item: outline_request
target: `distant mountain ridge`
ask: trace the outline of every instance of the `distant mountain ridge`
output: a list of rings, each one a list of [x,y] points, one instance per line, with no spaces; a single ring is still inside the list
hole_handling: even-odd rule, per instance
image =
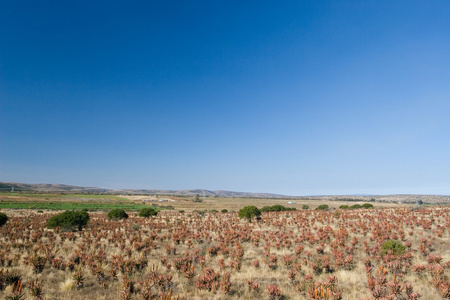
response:
[[[370,201],[398,203],[418,203],[420,202],[432,204],[442,204],[446,205],[450,204],[450,195],[423,195],[405,194],[383,195],[325,195],[303,196],[291,196],[269,193],[260,193],[240,192],[220,190],[192,189],[182,190],[137,189],[110,189],[94,187],[84,187],[62,184],[35,184],[4,182],[0,182],[0,192],[9,192],[14,191],[19,192],[42,193],[69,193],[74,194],[78,193],[83,194],[87,193],[98,194],[106,194],[143,195],[161,195],[184,196],[193,196],[197,195],[208,197],[224,197],[247,198],[270,198],[275,199],[277,198],[319,201],[353,201],[366,202]]]
[[[84,187],[61,184],[33,184],[6,182],[0,182],[0,191],[34,192],[44,192],[55,193],[59,192],[64,193],[94,193],[117,194],[127,194],[131,195],[146,194],[171,195],[190,196],[199,194],[200,196],[215,197],[243,197],[272,198],[284,198],[290,196],[268,193],[258,193],[240,192],[220,190],[215,191],[203,189],[171,190],[147,189],[110,189],[94,187]]]

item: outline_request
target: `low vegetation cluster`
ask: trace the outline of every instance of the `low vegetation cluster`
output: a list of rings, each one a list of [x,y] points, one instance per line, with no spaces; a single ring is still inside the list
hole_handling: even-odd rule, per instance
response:
[[[371,204],[369,203],[365,203],[361,205],[357,204],[355,204],[350,206],[346,205],[342,205],[338,208],[343,209],[358,209],[362,208],[369,209],[375,207]]]
[[[117,221],[118,220],[124,219],[128,219],[129,216],[128,215],[125,211],[125,210],[117,208],[110,211],[107,216],[108,218],[108,219]]]
[[[156,216],[158,212],[153,208],[144,208],[140,210],[138,214],[141,217],[147,217]]]
[[[2,226],[7,223],[8,218],[6,214],[0,212],[0,226]]]
[[[61,228],[66,231],[71,230],[81,230],[83,226],[87,225],[89,221],[89,214],[85,211],[66,211],[62,213],[54,216],[50,218],[47,222],[47,228],[53,229],[57,227]]]
[[[324,205],[319,205],[318,208],[317,206],[315,210],[328,210],[329,208],[330,207],[326,204],[322,204]]]
[[[283,206],[278,204],[278,205],[269,206],[265,206],[260,210],[263,212],[284,211],[295,211],[296,209],[297,208],[285,207]]]
[[[8,221],[0,227],[0,299],[108,299],[133,300],[166,299],[435,299],[450,299],[449,207],[424,207],[414,210],[406,208],[372,209],[303,210],[262,212],[255,207],[248,207],[241,212],[203,213],[164,211],[156,214],[125,212],[129,218],[122,218],[122,211],[110,215],[104,212],[34,213],[30,211],[6,211]],[[74,219],[79,221],[73,223],[65,223]]]

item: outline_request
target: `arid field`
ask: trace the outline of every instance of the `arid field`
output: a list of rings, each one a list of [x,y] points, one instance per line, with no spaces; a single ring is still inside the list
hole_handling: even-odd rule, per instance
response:
[[[304,203],[295,203],[296,211],[263,212],[259,220],[239,219],[237,211],[244,205],[234,203],[232,198],[220,200],[209,206],[209,200],[194,204],[190,201],[162,204],[174,206],[175,210],[162,210],[155,217],[143,218],[130,211],[128,219],[118,221],[108,220],[106,212],[89,212],[90,222],[81,231],[65,232],[59,229],[46,229],[47,219],[59,212],[1,209],[10,219],[0,229],[0,299],[255,299],[448,299],[450,295],[450,206],[400,206],[396,204],[380,206],[376,203],[373,209],[339,210],[340,203],[328,203],[336,209],[328,211],[314,210],[320,203],[310,204],[308,209],[301,209]],[[383,243],[390,240],[396,241],[405,248],[388,250],[382,248]],[[258,202],[258,207],[275,203]],[[16,283],[19,279],[22,285],[19,292]],[[220,212],[224,207],[233,212]],[[39,291],[44,295],[38,298]]]

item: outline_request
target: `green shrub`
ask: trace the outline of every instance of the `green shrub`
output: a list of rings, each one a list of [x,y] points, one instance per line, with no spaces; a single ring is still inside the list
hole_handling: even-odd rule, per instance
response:
[[[268,206],[264,206],[261,210],[261,212],[272,212],[289,211],[293,211],[297,209],[295,208],[290,208],[282,206],[277,204],[278,205]]]
[[[265,206],[261,208],[260,211],[263,212],[268,212],[272,211],[270,206]]]
[[[247,218],[250,223],[253,217],[257,217],[261,215],[261,211],[255,206],[251,205],[252,206],[247,206],[239,210],[238,215],[241,218]]]
[[[227,213],[229,211],[226,209],[222,209],[221,212],[223,213]]]
[[[148,217],[157,215],[158,212],[155,209],[151,208],[143,208],[139,211],[138,216],[143,217]]]
[[[406,247],[399,242],[394,240],[387,240],[389,241],[385,241],[382,245],[382,254],[384,255],[389,253],[389,251],[392,251],[394,255],[401,255],[405,253],[405,251]]]
[[[283,206],[281,205],[274,205],[271,207],[272,211],[284,211],[287,209]]]
[[[309,208],[309,206],[307,205],[303,205],[302,208],[304,210],[308,210]]]
[[[47,227],[51,229],[52,228],[59,227],[65,230],[74,230],[76,229],[81,230],[83,226],[87,225],[89,221],[89,214],[85,211],[66,211],[62,213],[54,216],[50,218],[47,222]]]
[[[366,209],[373,208],[373,205],[369,203],[364,203],[363,205],[355,204],[351,206],[346,205],[342,205],[338,208],[343,209],[357,209],[364,208]]]
[[[329,208],[329,206],[325,204],[319,206],[314,210],[328,210]]]
[[[8,218],[6,214],[0,212],[0,226],[3,226],[8,220]]]
[[[128,214],[122,209],[119,208],[111,210],[108,214],[108,217],[109,219],[117,221],[117,220],[126,219],[128,218]]]

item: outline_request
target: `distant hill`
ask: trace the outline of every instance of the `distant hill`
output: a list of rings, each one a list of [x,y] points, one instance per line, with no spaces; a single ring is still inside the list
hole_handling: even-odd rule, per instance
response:
[[[381,202],[404,203],[418,203],[420,202],[432,204],[450,204],[450,196],[444,195],[411,195],[407,194],[401,195],[333,195],[311,196],[290,196],[268,193],[258,193],[240,192],[220,190],[193,189],[183,190],[169,190],[147,189],[107,189],[95,187],[84,187],[61,184],[30,184],[22,183],[0,182],[0,192],[10,192],[53,193],[108,194],[146,195],[162,195],[185,196],[193,196],[198,195],[208,197],[224,197],[247,198],[280,198],[304,200],[319,201],[334,201],[367,202],[372,201]]]
[[[37,192],[42,193],[46,192],[53,193],[90,193],[113,194],[127,194],[131,195],[146,194],[193,196],[197,194],[201,196],[214,197],[239,197],[270,198],[284,198],[289,196],[276,194],[264,193],[256,193],[240,192],[217,190],[219,191],[214,191],[203,189],[175,190],[142,189],[106,189],[95,187],[84,187],[61,184],[30,184],[22,183],[0,182],[0,191],[6,192],[10,191],[21,192]]]
[[[102,193],[108,191],[112,191],[112,190],[93,187],[83,187],[61,184],[34,184],[18,183],[4,182],[0,182],[0,191],[3,192],[11,191],[18,192],[47,192],[51,193],[56,192],[68,192],[73,193],[71,192],[80,193]]]

